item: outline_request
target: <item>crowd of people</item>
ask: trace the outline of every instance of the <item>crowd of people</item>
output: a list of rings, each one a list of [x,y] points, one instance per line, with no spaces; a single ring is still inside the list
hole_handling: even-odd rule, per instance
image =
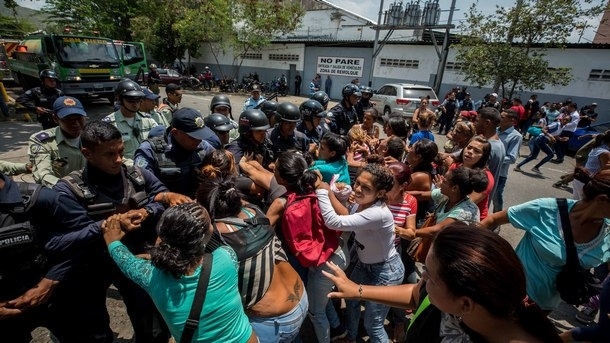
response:
[[[98,121],[86,121],[87,113],[78,99],[59,95],[46,112],[56,125],[31,135],[29,153],[36,185],[18,182],[0,174],[0,202],[4,235],[0,239],[0,256],[5,262],[0,265],[0,333],[9,342],[30,342],[32,328],[45,325],[61,342],[113,342],[105,295],[113,283],[124,300],[138,342],[231,342],[299,342],[304,321],[310,319],[317,342],[357,342],[364,331],[371,342],[543,342],[608,341],[608,278],[599,297],[590,299],[584,309],[599,308],[600,324],[559,334],[547,317],[562,301],[556,279],[565,264],[568,247],[574,244],[581,267],[607,274],[610,251],[610,228],[606,220],[610,193],[610,131],[594,137],[585,163],[574,171],[575,195],[564,208],[555,198],[543,198],[505,208],[502,194],[528,125],[516,107],[498,107],[494,93],[476,112],[468,94],[448,94],[439,130],[448,133],[449,143],[439,148],[431,131],[437,119],[424,97],[411,123],[400,116],[383,117],[384,139],[376,123],[380,116],[370,103],[370,89],[353,83],[343,86],[340,102],[329,109],[329,95],[317,88],[298,106],[288,102],[278,103],[262,98],[256,86],[238,115],[226,94],[214,95],[207,114],[180,105],[183,90],[177,85],[168,85],[160,106],[160,96],[130,80],[122,80],[115,90],[117,110]],[[536,159],[538,144],[552,142],[556,125],[567,126],[582,118],[574,116],[571,104],[535,137],[530,160]],[[515,250],[496,231],[506,222],[525,233]],[[567,241],[561,229],[573,232],[573,242]],[[346,298],[344,310],[333,298]],[[423,263],[423,274],[418,276],[416,262]],[[413,314],[409,323],[406,310]]]

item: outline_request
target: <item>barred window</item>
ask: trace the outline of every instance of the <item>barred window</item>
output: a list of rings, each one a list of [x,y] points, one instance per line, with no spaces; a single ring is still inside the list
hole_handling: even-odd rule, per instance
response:
[[[459,71],[463,69],[463,63],[457,62],[447,62],[446,65],[445,69],[448,71]]]
[[[594,69],[592,69],[589,75],[589,80],[596,81],[610,81],[610,70]]]
[[[282,61],[298,61],[299,59],[299,55],[295,54],[269,54],[269,60]]]
[[[246,54],[242,54],[242,58],[245,59],[262,60],[262,53],[244,53]]]
[[[419,60],[396,59],[383,58],[381,58],[380,61],[380,66],[390,67],[405,68],[409,68],[418,69],[419,65]]]

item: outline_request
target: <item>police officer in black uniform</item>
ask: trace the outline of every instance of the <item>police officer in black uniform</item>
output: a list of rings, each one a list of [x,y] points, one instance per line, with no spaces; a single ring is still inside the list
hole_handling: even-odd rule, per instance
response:
[[[204,122],[205,126],[211,129],[220,141],[223,147],[229,143],[230,138],[229,134],[233,127],[231,120],[227,117],[221,114],[217,113],[213,113],[208,116],[204,118]]]
[[[270,100],[266,100],[266,101],[262,103],[258,109],[259,109],[264,112],[268,119],[271,127],[274,127],[277,122],[276,114],[277,112],[278,103],[274,101]]]
[[[330,100],[330,97],[323,91],[317,91],[311,95],[310,99],[318,101],[322,106],[325,111],[327,110],[328,104]]]
[[[326,113],[320,103],[315,100],[310,99],[303,102],[299,107],[300,113],[301,111],[302,121],[297,125],[297,130],[307,136],[312,143],[319,145],[320,140],[326,131],[320,125],[323,119],[326,118]]]
[[[267,137],[271,142],[271,146],[275,156],[279,156],[280,153],[289,150],[297,150],[302,152],[306,152],[310,150],[310,143],[311,143],[306,135],[296,130],[297,123],[301,121],[301,113],[298,107],[294,104],[287,102],[285,102],[278,105],[276,114],[278,122],[275,127],[267,131]],[[315,147],[315,143],[312,148],[312,151]]]
[[[57,88],[58,84],[58,78],[56,73],[49,69],[44,69],[39,75],[42,86],[40,87],[35,87],[27,91],[17,98],[16,102],[20,104],[29,110],[36,113],[39,121],[41,123],[44,130],[58,126],[58,123],[55,122],[52,117],[53,112],[52,110],[53,104],[57,98],[63,95],[63,92]]]
[[[226,149],[234,155],[235,164],[239,166],[239,162],[244,154],[252,153],[261,160],[261,165],[265,168],[269,168],[269,165],[274,162],[274,155],[271,147],[271,143],[267,138],[266,132],[270,127],[269,122],[266,116],[262,111],[253,109],[243,111],[239,118],[239,137],[228,145]]]
[[[111,343],[114,338],[109,326],[103,324],[103,319],[108,317],[104,302],[101,307],[89,306],[90,289],[82,288],[79,261],[86,250],[90,247],[91,239],[82,230],[87,224],[81,220],[81,213],[70,205],[65,196],[52,189],[36,184],[14,182],[10,177],[0,174],[0,211],[2,230],[2,242],[0,250],[0,334],[3,342],[20,343],[28,343],[32,340],[31,331],[39,326],[45,326],[63,343],[82,342]]]
[[[373,104],[370,100],[373,94],[371,87],[365,86],[360,87],[361,97],[355,106],[358,120],[359,124],[363,122],[364,110],[371,108]]]
[[[362,95],[358,86],[350,83],[343,87],[342,92],[343,99],[329,111],[332,116],[332,122],[330,125],[331,132],[342,135],[346,135],[353,125],[357,123],[357,115],[355,106]]]
[[[165,201],[167,197],[167,188],[148,170],[135,167],[128,167],[122,163],[123,159],[124,142],[120,131],[110,123],[99,121],[92,121],[87,124],[81,135],[82,152],[88,162],[83,170],[73,172],[59,181],[54,188],[64,197],[63,202],[76,213],[80,213],[81,230],[78,232],[92,240],[87,253],[81,259],[81,268],[78,275],[81,286],[74,290],[73,297],[82,301],[87,300],[86,307],[105,307],[107,289],[111,283],[115,285],[122,296],[135,333],[135,342],[167,342],[170,335],[166,325],[147,293],[137,285],[122,274],[110,257],[102,237],[101,227],[103,220],[114,214],[121,214],[122,228],[128,232],[122,242],[135,254],[146,253],[146,247],[155,244],[157,237],[155,227],[156,223],[164,209],[163,204],[157,201]],[[109,319],[108,315],[95,321],[97,325],[108,325]]]
[[[134,164],[139,168],[149,170],[163,182],[170,191],[182,194],[194,199],[197,188],[197,178],[198,172],[207,154],[211,154],[214,149],[205,139],[209,131],[220,142],[218,138],[211,129],[205,126],[204,121],[197,110],[185,107],[176,111],[171,126],[168,130],[167,135],[146,140],[140,146],[135,153]]]

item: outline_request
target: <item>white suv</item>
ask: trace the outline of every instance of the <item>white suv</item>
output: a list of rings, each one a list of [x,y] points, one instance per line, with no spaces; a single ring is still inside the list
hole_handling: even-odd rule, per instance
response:
[[[414,110],[419,106],[420,98],[425,97],[430,97],[429,108],[432,109],[440,105],[437,95],[431,87],[413,84],[400,83],[398,84],[385,84],[374,93],[371,99],[375,104],[375,109],[380,113],[388,117],[392,114],[399,114],[410,120],[412,118]]]

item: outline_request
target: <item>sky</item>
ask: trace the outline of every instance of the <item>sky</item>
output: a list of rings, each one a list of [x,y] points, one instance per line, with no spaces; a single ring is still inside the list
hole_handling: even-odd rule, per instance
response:
[[[381,0],[371,0],[367,1],[357,0],[326,0],[329,2],[372,20],[376,22],[378,19],[379,9]],[[456,26],[465,19],[465,12],[468,11],[473,3],[477,3],[477,6],[482,12],[492,14],[495,10],[497,5],[511,6],[511,0],[460,0],[456,2],[456,10],[453,17],[453,21]],[[570,41],[576,43],[580,39],[580,43],[587,43],[593,40],[601,15],[600,17],[591,21],[595,23],[593,28],[585,29],[580,38],[581,31],[572,33]],[[22,6],[35,9],[40,9],[44,4],[45,0],[17,0],[17,3]],[[442,10],[440,22],[446,23],[448,16],[451,0],[438,0]],[[384,12],[394,1],[392,0],[384,0]],[[422,7],[427,0],[419,0]],[[412,0],[403,0],[404,5]],[[452,32],[458,32],[457,30]]]

